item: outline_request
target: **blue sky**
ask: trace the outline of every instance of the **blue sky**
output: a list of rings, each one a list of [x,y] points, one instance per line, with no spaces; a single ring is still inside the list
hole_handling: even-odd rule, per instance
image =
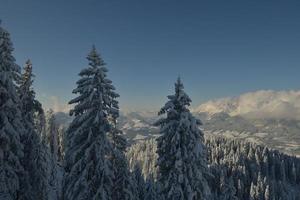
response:
[[[39,1],[27,0],[0,0],[0,17],[2,24],[11,34],[15,49],[14,54],[19,65],[23,65],[28,57],[32,60],[36,76],[35,87],[39,98],[46,107],[55,104],[63,104],[72,98],[72,90],[78,77],[78,72],[87,65],[86,56],[94,43],[108,65],[109,75],[121,96],[119,100],[123,110],[158,109],[166,100],[166,95],[173,93],[173,85],[178,75],[182,77],[187,92],[191,97],[195,106],[207,100],[220,97],[237,95],[246,92],[264,89],[282,90],[299,89],[300,85],[300,1],[255,0],[247,1],[235,0],[206,1],[152,0],[64,0]]]

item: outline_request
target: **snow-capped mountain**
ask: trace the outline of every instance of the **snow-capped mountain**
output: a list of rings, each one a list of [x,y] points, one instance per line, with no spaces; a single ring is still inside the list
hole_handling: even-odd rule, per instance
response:
[[[263,90],[261,91],[247,93],[237,97],[218,99],[201,104],[198,108],[194,110],[194,114],[199,117],[202,121],[207,134],[216,134],[231,137],[242,138],[253,142],[266,144],[270,147],[292,154],[300,155],[300,91],[279,91]]]
[[[209,101],[203,104],[194,110],[194,112],[199,113],[203,112],[211,115],[224,112],[232,116],[242,116],[247,118],[258,119],[293,119],[300,120],[300,91],[282,91],[262,90],[255,92],[247,93],[237,97],[231,97],[225,98]]]

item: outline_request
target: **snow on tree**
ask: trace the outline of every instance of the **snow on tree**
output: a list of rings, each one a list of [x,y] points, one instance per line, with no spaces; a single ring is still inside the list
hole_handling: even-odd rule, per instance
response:
[[[285,181],[286,181],[285,165],[285,164],[283,160],[282,159],[280,166],[280,175],[282,180]]]
[[[271,150],[262,146],[236,139],[232,139],[215,136],[206,135],[205,144],[207,148],[209,169],[213,176],[208,180],[212,195],[212,199],[219,200],[223,194],[221,191],[233,191],[228,194],[235,192],[238,199],[249,199],[250,191],[255,199],[264,198],[269,192],[269,199],[300,199],[300,181],[296,175],[298,174],[300,167],[300,159],[296,157],[283,154],[275,150]],[[132,145],[128,150],[127,155],[130,166],[139,165],[146,170],[143,174],[148,177],[156,174],[158,170],[156,161],[157,155],[153,149],[157,149],[153,138]],[[282,162],[282,160],[285,164],[286,177],[284,182],[280,174]],[[248,157],[249,151],[255,152],[261,155],[262,162],[257,161],[258,156]],[[222,171],[227,172],[222,175],[225,178],[220,178]],[[251,192],[251,182],[253,188]],[[156,183],[157,187],[160,184]],[[262,170],[267,168],[269,170]]]
[[[58,161],[58,156],[59,158],[58,151],[59,146],[58,141],[59,143],[58,136],[58,127],[55,121],[55,118],[54,113],[52,109],[49,109],[47,112],[46,129],[46,141],[49,147],[51,154],[56,162]]]
[[[65,134],[67,127],[63,126],[59,126],[58,131],[58,141],[59,139],[58,144],[59,144],[58,151],[58,159],[60,163],[62,163],[64,159],[65,147]]]
[[[233,184],[232,176],[229,177],[225,176],[224,171],[225,170],[221,170],[220,183],[220,196],[217,198],[220,200],[237,200],[237,197],[235,196],[236,190]]]
[[[90,65],[79,73],[80,78],[77,82],[77,88],[72,92],[79,95],[68,103],[75,104],[74,108],[70,111],[70,115],[75,116],[66,133],[65,172],[63,187],[63,200],[90,199],[103,199],[107,200],[112,199],[114,173],[111,160],[113,151],[113,147],[108,138],[108,134],[112,129],[109,117],[116,113],[112,100],[118,96],[114,91],[114,87],[111,80],[107,78],[107,70],[104,63],[94,46],[87,57]]]
[[[126,155],[129,162],[129,167],[131,171],[133,171],[137,164],[141,168],[143,176],[147,179],[149,175],[153,176],[155,180],[157,176],[157,167],[156,162],[158,157],[156,152],[157,150],[156,140],[154,139],[150,139],[148,140],[142,141],[133,145],[127,150]]]
[[[297,181],[297,174],[296,170],[297,172],[295,164],[293,162],[292,167],[292,177],[291,178],[293,183],[296,183]]]
[[[117,128],[117,119],[119,116],[119,111],[118,102],[112,97],[112,108],[114,108],[114,112],[110,115],[111,130],[108,135],[111,142],[113,148],[111,160],[114,175],[113,184],[113,189],[112,193],[113,193],[112,199],[119,200],[119,199],[128,200],[132,200],[137,199],[137,193],[136,186],[134,182],[135,181],[131,175],[127,159],[125,155],[126,150],[127,146],[127,142],[124,136],[122,131]],[[118,95],[113,95],[116,96]]]
[[[149,175],[151,176],[147,177],[145,184],[145,191],[144,200],[155,200],[160,199],[159,194],[158,196],[158,191],[157,187],[158,188],[153,177],[153,175]]]
[[[201,199],[209,199],[210,191],[206,178],[209,173],[206,160],[206,150],[203,144],[203,134],[198,127],[200,121],[195,119],[187,108],[190,104],[191,100],[185,92],[181,81],[179,78],[175,84],[175,94],[168,96],[169,101],[165,105],[160,111],[159,115],[167,114],[166,118],[161,119],[155,124],[160,126],[162,135],[158,139],[157,154],[158,152],[158,181],[161,185],[160,190],[160,194],[164,194],[166,199],[184,199],[188,200]]]
[[[45,143],[47,144],[49,153],[49,163],[50,167],[49,174],[49,182],[51,189],[51,193],[56,197],[60,197],[61,193],[62,175],[62,169],[60,165],[61,159],[59,139],[59,132],[58,125],[57,125],[53,109],[49,109],[46,113],[46,126]]]
[[[24,72],[20,74],[17,80],[19,86],[17,89],[21,104],[22,109],[26,115],[30,118],[28,121],[32,121],[33,115],[34,114],[32,114],[37,107],[41,107],[41,104],[36,100],[35,99],[35,93],[32,87],[33,81],[34,76],[32,70],[32,64],[30,60],[27,60],[26,62],[23,70]]]
[[[46,141],[46,119],[45,114],[43,109],[41,109],[41,110],[35,113],[34,118],[35,129],[42,141]]]
[[[243,199],[244,193],[244,186],[241,180],[239,179],[238,179],[237,194],[238,199]]]
[[[249,199],[251,200],[255,200],[256,198],[256,187],[252,181],[250,189],[250,193],[249,196],[250,194]]]
[[[125,155],[120,151],[114,151],[112,159],[112,165],[114,173],[113,186],[112,190],[113,196],[112,194],[112,199],[117,200],[122,199],[127,200],[131,200],[138,199],[137,197],[137,193],[136,186],[134,180],[129,171],[129,169],[127,161]]]
[[[267,185],[265,191],[264,196],[265,200],[271,200],[270,193],[270,189],[269,185]]]
[[[5,29],[1,27],[1,20],[0,22],[0,199],[14,200],[15,199],[31,199],[33,198],[30,193],[32,190],[29,181],[28,174],[24,169],[21,162],[24,157],[24,146],[21,142],[21,136],[25,133],[20,108],[20,102],[16,90],[16,82],[18,75],[20,72],[20,67],[15,63],[15,59],[12,54],[13,48],[9,33]]]
[[[21,136],[24,145],[24,157],[23,161],[24,167],[28,172],[30,177],[30,181],[32,188],[32,197],[35,199],[48,199],[49,192],[48,169],[48,160],[49,156],[46,145],[42,141],[39,134],[36,132],[35,119],[35,113],[41,113],[42,107],[40,103],[35,99],[35,93],[32,87],[33,81],[34,76],[32,72],[32,65],[29,59],[24,66],[24,73],[22,73],[18,80],[19,84],[18,92],[20,100],[21,107],[24,126],[27,132]]]
[[[146,190],[145,185],[145,180],[140,167],[139,165],[135,165],[133,170],[132,173],[134,179],[135,185],[136,183],[137,195],[138,199],[144,199],[145,197]]]
[[[56,115],[52,109],[49,109],[46,113],[46,131],[45,138],[46,142],[48,145],[53,158],[56,162],[61,163],[63,159],[64,155],[64,138],[67,127],[64,126],[59,124]]]
[[[257,181],[256,194],[258,195],[256,195],[258,199],[263,199],[264,197],[265,185],[261,172],[259,172],[258,175]]]

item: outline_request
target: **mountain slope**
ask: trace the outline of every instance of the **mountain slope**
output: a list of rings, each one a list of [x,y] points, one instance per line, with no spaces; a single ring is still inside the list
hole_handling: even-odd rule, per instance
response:
[[[200,105],[194,112],[203,122],[206,133],[221,135],[229,137],[241,138],[258,143],[265,144],[270,147],[286,152],[290,154],[300,155],[300,91],[279,91],[264,90],[245,94],[238,97],[226,98],[210,101]]]

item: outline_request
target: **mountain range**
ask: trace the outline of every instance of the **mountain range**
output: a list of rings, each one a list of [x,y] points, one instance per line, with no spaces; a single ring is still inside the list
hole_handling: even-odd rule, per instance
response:
[[[245,140],[266,145],[270,148],[276,149],[291,155],[300,156],[300,91],[280,91],[263,90],[255,92],[247,93],[237,97],[231,97],[212,100],[204,103],[192,110],[194,116],[200,119],[203,124],[200,128],[204,130],[205,135],[216,135]],[[118,126],[124,133],[130,143],[159,136],[159,128],[152,125],[158,119],[157,112],[150,112],[133,112],[121,113],[118,122]],[[70,122],[71,118],[66,113],[56,113],[58,123],[65,126]]]

